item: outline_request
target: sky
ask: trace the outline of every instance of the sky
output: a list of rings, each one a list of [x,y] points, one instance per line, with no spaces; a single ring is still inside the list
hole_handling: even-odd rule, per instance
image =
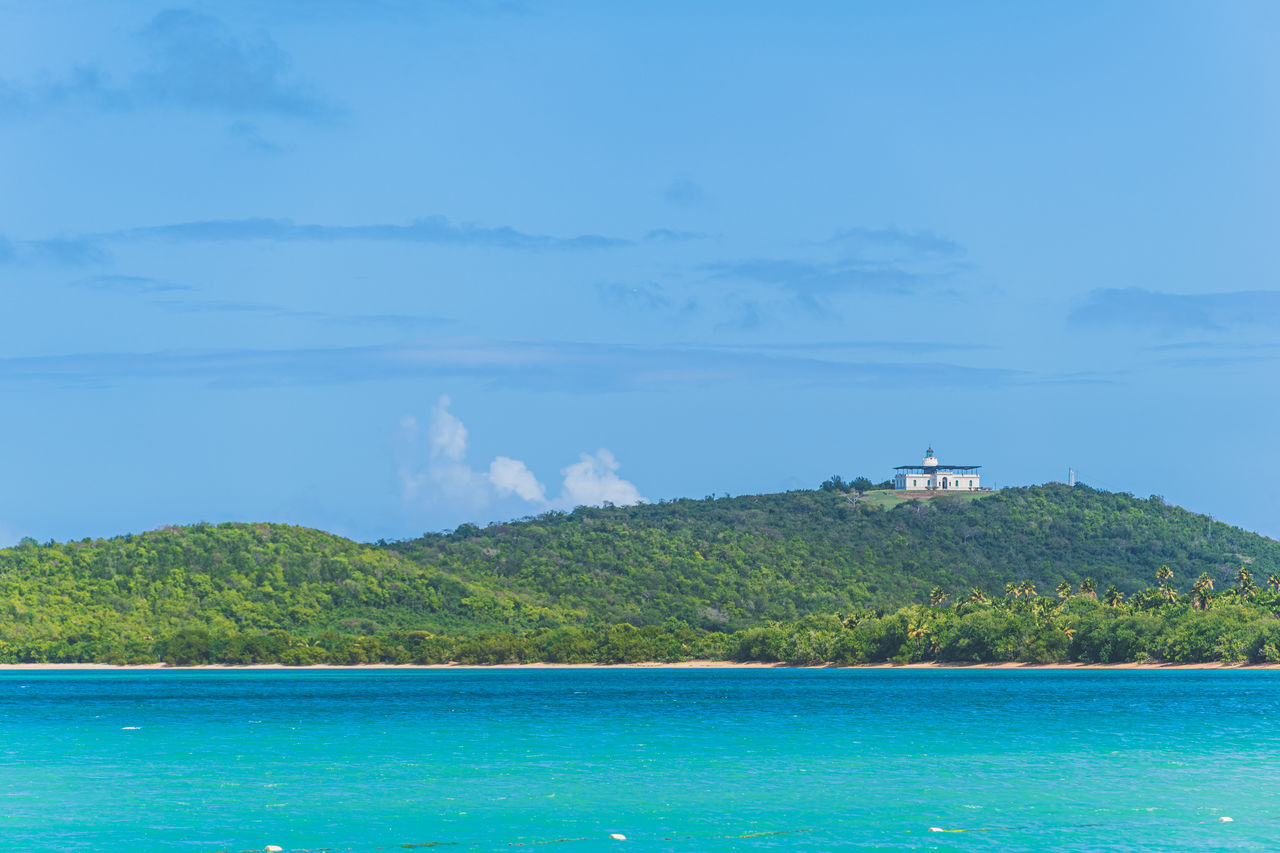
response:
[[[267,521],[313,526],[369,542],[595,504],[811,489],[833,474],[882,480],[934,447],[943,463],[981,465],[984,484],[1005,487],[1067,479],[1171,502],[1279,538],[1280,502],[1270,467],[1280,414],[1280,6],[1267,2],[987,3],[524,2],[30,3],[0,3],[0,544],[116,535],[199,521]]]

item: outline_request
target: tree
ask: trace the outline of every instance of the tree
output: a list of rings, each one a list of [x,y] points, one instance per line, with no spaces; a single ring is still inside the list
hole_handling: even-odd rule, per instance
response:
[[[1197,609],[1207,610],[1212,597],[1212,593],[1214,582],[1212,578],[1205,572],[1193,583],[1192,587],[1193,607]]]
[[[912,640],[915,647],[916,655],[921,658],[928,654],[936,652],[937,648],[936,643],[931,641],[932,631],[927,622],[918,618],[908,620],[907,631],[907,638]]]
[[[1242,564],[1239,569],[1236,576],[1238,594],[1243,598],[1250,598],[1257,591],[1257,587],[1254,581],[1252,573],[1247,566]]]
[[[1159,594],[1167,603],[1174,603],[1177,599],[1177,593],[1170,584],[1174,574],[1171,568],[1167,564],[1163,564],[1156,570],[1156,576],[1158,583]]]
[[[968,597],[970,602],[977,603],[984,603],[988,601],[988,597],[979,588],[975,587],[970,590]]]
[[[1111,585],[1107,590],[1104,597],[1105,602],[1112,607],[1118,607],[1123,601],[1124,595],[1115,585]]]
[[[1272,574],[1267,581],[1268,586],[1272,588],[1273,591],[1280,592],[1280,575]]]
[[[859,476],[850,482],[849,486],[853,489],[859,492],[865,492],[872,489],[874,485],[870,479],[864,476]]]
[[[1016,599],[1020,597],[1022,593],[1020,585],[1018,583],[1010,581],[1005,584],[1004,591],[1005,596],[1012,599]]]
[[[1070,597],[1072,591],[1072,587],[1070,583],[1063,581],[1055,588],[1058,598],[1062,600],[1065,600]]]
[[[929,605],[935,607],[939,606],[945,601],[948,596],[946,592],[939,586],[935,586],[929,591],[928,598]]]
[[[1020,582],[1019,587],[1019,594],[1029,600],[1036,596],[1036,589],[1033,581],[1028,579]]]
[[[825,481],[821,485],[821,489],[825,491],[832,491],[843,492],[848,490],[848,486],[843,480],[841,476],[837,474]]]
[[[1096,600],[1096,582],[1090,577],[1086,577],[1080,584],[1080,593],[1086,597]]]

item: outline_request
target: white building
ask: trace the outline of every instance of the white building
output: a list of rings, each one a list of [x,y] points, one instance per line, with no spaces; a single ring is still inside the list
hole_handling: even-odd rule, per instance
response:
[[[919,491],[976,491],[980,489],[980,478],[977,472],[981,466],[973,465],[941,465],[935,456],[933,448],[926,450],[926,456],[920,465],[897,466],[894,486],[896,490]]]

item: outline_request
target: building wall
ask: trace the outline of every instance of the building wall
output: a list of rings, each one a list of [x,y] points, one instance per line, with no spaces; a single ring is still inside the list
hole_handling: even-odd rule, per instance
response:
[[[914,491],[936,490],[944,491],[943,481],[946,481],[945,491],[971,491],[980,489],[980,474],[963,472],[957,473],[942,469],[928,475],[915,473],[898,473],[895,477],[895,489]]]

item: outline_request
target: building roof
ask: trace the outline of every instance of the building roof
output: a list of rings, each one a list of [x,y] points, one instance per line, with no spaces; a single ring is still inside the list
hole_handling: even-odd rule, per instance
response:
[[[912,465],[896,466],[893,470],[902,471],[907,471],[925,473],[930,473],[938,471],[971,471],[979,469],[981,465],[956,465],[940,464],[935,466]]]

